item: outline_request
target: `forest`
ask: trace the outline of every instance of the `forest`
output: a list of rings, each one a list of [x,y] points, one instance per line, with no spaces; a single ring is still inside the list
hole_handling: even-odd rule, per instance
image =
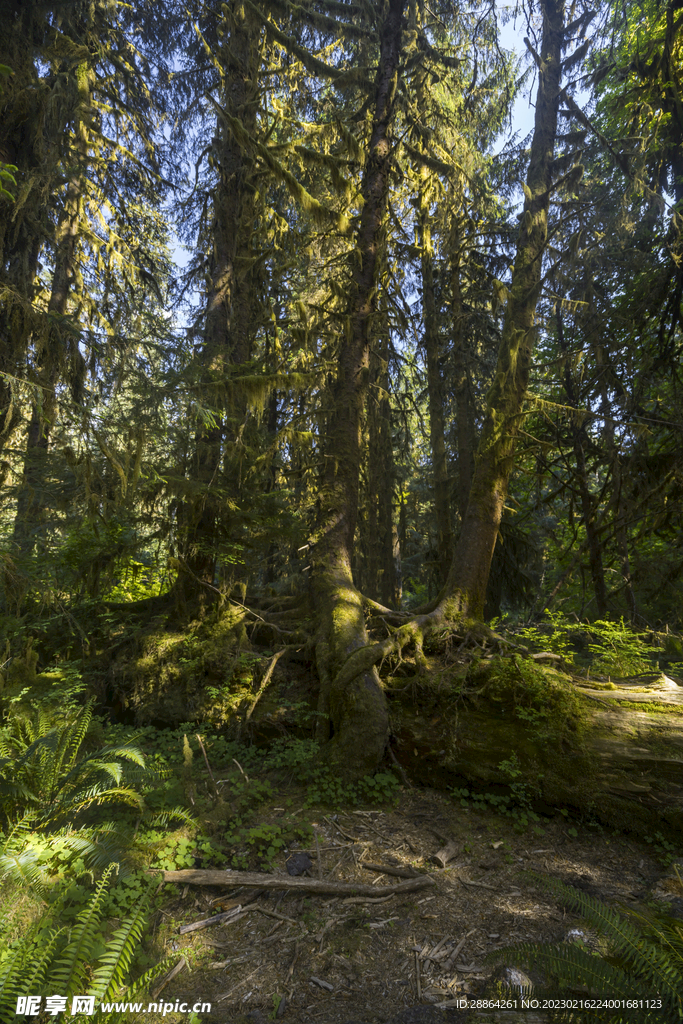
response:
[[[358,826],[447,798],[470,828],[548,832],[578,843],[588,828],[614,831],[626,845],[648,843],[668,870],[676,860],[683,823],[683,8],[682,0],[516,0],[514,5],[448,0],[138,0],[0,0],[0,889],[7,912],[0,950],[0,1015],[43,1021],[66,1008],[28,1009],[26,977],[43,999],[149,991],[170,967],[171,922],[189,912],[188,885],[218,886],[218,870],[277,874],[292,849],[308,850],[322,885],[325,843],[346,843],[358,873]],[[683,934],[679,925],[648,918],[650,960],[624,959],[616,912],[564,886],[564,896],[604,937],[604,977],[570,954],[564,966],[533,946],[523,954],[561,982],[599,991],[657,991],[675,1020],[683,1014]],[[297,1009],[296,952],[289,973],[271,977],[272,1019],[314,1020]],[[411,887],[429,864],[424,837],[393,859]],[[448,993],[484,992],[491,978],[463,971]],[[321,812],[361,807],[333,840]],[[413,1002],[439,951],[414,966]],[[440,870],[456,857],[442,823]],[[385,1024],[398,1004],[358,1010]],[[666,898],[683,911],[680,873]],[[169,1020],[209,1021],[174,1008]],[[195,943],[182,963],[203,964]],[[97,1020],[133,1019],[101,1008]]]

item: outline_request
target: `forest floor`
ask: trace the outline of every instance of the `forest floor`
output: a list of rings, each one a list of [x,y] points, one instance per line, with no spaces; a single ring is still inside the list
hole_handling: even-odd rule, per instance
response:
[[[643,913],[668,912],[683,920],[683,847],[679,828],[683,787],[683,638],[632,636],[622,624],[602,623],[576,629],[525,630],[521,638],[540,650],[511,655],[467,648],[467,638],[438,637],[423,654],[427,668],[420,671],[409,655],[390,667],[385,682],[392,719],[392,743],[380,771],[350,784],[329,767],[312,735],[318,695],[308,652],[295,650],[287,660],[252,644],[236,648],[230,619],[171,633],[159,628],[102,646],[101,656],[78,683],[112,716],[93,719],[82,752],[89,755],[131,742],[146,756],[149,772],[138,781],[146,804],[143,814],[124,805],[113,813],[113,824],[134,841],[112,891],[99,947],[154,888],[150,926],[133,961],[135,975],[155,965],[170,974],[154,980],[148,997],[160,1010],[140,1011],[122,1019],[174,1024],[449,1024],[509,1020],[511,1024],[549,1024],[540,1012],[506,1014],[472,1002],[521,997],[503,986],[501,970],[527,970],[523,954],[505,951],[521,943],[562,942],[574,928],[602,955],[608,947],[588,930],[563,894],[543,881],[556,879],[607,904]],[[36,656],[28,647],[5,691],[9,698],[28,692],[45,701],[62,691],[71,700],[69,665],[36,674]],[[324,896],[291,888],[305,869],[310,879],[372,889]],[[281,876],[282,889],[266,891],[259,878],[243,888],[231,869]],[[92,897],[86,881],[72,884],[75,909]],[[211,1004],[211,1013],[180,1013],[181,1004]],[[194,929],[187,926],[235,911],[232,917]],[[176,875],[158,884],[150,870]],[[289,876],[293,855],[299,860],[297,876]],[[421,885],[408,892],[410,875]],[[403,891],[384,895],[396,883]]]
[[[362,868],[364,862],[406,867],[429,873],[436,885],[418,891],[385,897],[324,897],[293,892],[260,892],[232,887],[185,885],[157,913],[155,942],[174,958],[184,957],[188,966],[163,989],[163,1001],[212,1002],[211,1024],[265,1024],[269,1019],[304,1024],[431,1024],[438,1021],[485,1020],[543,1021],[542,1014],[465,1013],[463,999],[497,995],[492,979],[497,965],[485,959],[488,953],[524,941],[560,941],[581,924],[539,880],[542,875],[560,879],[608,903],[644,908],[654,900],[679,915],[683,910],[683,888],[667,860],[666,851],[601,827],[569,823],[559,815],[525,826],[491,812],[475,810],[431,789],[403,789],[393,809],[307,814],[318,838],[319,864],[315,846],[307,848],[311,877],[384,886],[401,880]],[[241,902],[245,909],[233,922],[179,935],[179,927]],[[432,857],[450,841],[456,850],[445,869],[436,867]],[[271,870],[288,878],[285,861],[297,847],[293,843]],[[277,822],[281,808],[260,808],[263,824]],[[498,965],[522,967],[510,953]]]

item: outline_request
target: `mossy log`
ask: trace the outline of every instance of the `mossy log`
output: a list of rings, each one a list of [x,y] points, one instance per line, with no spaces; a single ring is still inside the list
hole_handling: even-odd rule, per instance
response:
[[[447,711],[439,702],[439,713],[419,714],[406,693],[392,707],[393,730],[397,740],[396,758],[413,776],[431,785],[467,785],[482,793],[511,793],[526,799],[537,808],[565,807],[581,811],[608,825],[651,835],[659,829],[668,833],[683,832],[683,687],[662,673],[634,683],[607,684],[609,690],[549,668],[518,662],[511,669],[509,659],[493,659],[489,666],[481,666],[468,688],[454,696]]]

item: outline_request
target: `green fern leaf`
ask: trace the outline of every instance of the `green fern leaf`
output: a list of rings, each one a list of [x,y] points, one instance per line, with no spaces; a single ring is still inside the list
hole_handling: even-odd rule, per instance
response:
[[[89,991],[100,999],[110,999],[119,989],[128,973],[132,959],[138,947],[148,921],[149,909],[149,896],[145,896],[134,913],[126,918],[119,929],[109,938],[107,951],[100,959],[100,966],[95,970],[91,987]]]
[[[50,982],[59,993],[69,998],[76,993],[84,990],[87,976],[87,957],[96,937],[101,915],[104,895],[112,870],[111,866],[105,872],[89,902],[78,915],[71,933],[71,939],[50,974]]]

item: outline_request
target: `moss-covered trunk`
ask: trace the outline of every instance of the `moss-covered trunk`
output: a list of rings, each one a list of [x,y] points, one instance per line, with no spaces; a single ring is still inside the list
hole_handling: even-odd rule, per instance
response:
[[[391,711],[398,742],[397,757],[410,773],[430,784],[455,785],[471,784],[481,806],[499,806],[507,790],[508,809],[520,814],[526,809],[563,806],[580,811],[610,825],[651,835],[658,829],[672,833],[683,829],[683,688],[660,673],[650,679],[621,683],[611,690],[590,688],[590,684],[549,668],[496,659],[482,664],[471,676],[473,696],[461,696],[451,714],[438,716],[416,712],[406,696]]]
[[[75,71],[77,81],[75,118],[76,122],[75,141],[64,206],[55,235],[54,269],[45,325],[36,345],[42,363],[37,372],[36,391],[27,433],[22,480],[18,494],[13,539],[22,553],[29,554],[36,544],[45,513],[50,508],[50,500],[46,493],[49,440],[55,414],[57,382],[66,365],[84,365],[80,356],[74,357],[75,340],[71,330],[63,324],[75,278],[77,241],[84,222],[84,180],[89,159],[89,136],[85,121],[91,114],[89,69],[82,63]],[[71,385],[76,391],[76,383],[72,374]]]
[[[598,617],[603,618],[607,615],[608,609],[601,543],[596,521],[596,510],[598,501],[591,493],[585,453],[585,447],[588,437],[584,421],[570,420],[570,428],[576,466],[575,477],[578,488],[589,556],[589,562],[595,597],[595,607]],[[564,327],[561,308],[558,303],[556,314],[559,349],[565,358],[564,376],[563,381],[567,402],[570,407],[578,409],[578,398],[572,374],[569,346],[564,335]]]
[[[9,192],[16,197],[24,190],[21,206],[3,197],[0,201],[0,291],[4,294],[0,310],[0,452],[8,446],[22,418],[21,403],[17,400],[16,379],[26,365],[26,354],[37,319],[31,307],[37,292],[38,258],[49,232],[49,225],[42,209],[42,196],[50,190],[55,163],[47,161],[45,143],[51,141],[45,129],[44,120],[49,90],[43,86],[34,59],[33,5],[21,4],[15,1],[2,7],[0,39],[0,63],[12,70],[11,78],[3,76],[0,86],[0,161],[16,167],[17,187],[11,185]],[[7,475],[10,463],[0,462],[2,479]]]
[[[320,501],[322,511],[311,556],[313,589],[317,611],[317,662],[320,679],[321,736],[329,741],[327,757],[347,774],[359,775],[376,767],[384,751],[388,734],[388,711],[375,665],[342,682],[339,673],[348,657],[367,642],[362,598],[354,583],[351,566],[358,507],[362,423],[368,386],[371,321],[376,309],[376,284],[380,249],[382,245],[392,156],[391,131],[400,64],[402,22],[405,0],[386,0],[383,6],[372,131],[362,183],[362,206],[354,255],[348,322],[350,327],[340,343],[339,370],[333,393],[333,406],[325,442],[325,474]]]
[[[434,517],[436,522],[438,559],[436,568],[439,588],[445,583],[452,558],[452,539],[448,463],[445,436],[445,420],[434,280],[433,253],[430,225],[430,200],[426,181],[427,171],[423,170],[419,199],[419,225],[421,253],[422,298],[424,327],[424,344],[427,360],[427,373],[431,453],[434,503]]]
[[[487,398],[487,412],[476,457],[474,475],[460,535],[441,602],[448,617],[469,616],[481,618],[490,568],[508,488],[515,442],[522,414],[536,332],[534,318],[541,287],[542,262],[546,244],[555,137],[557,126],[563,33],[563,0],[542,0],[543,34],[539,68],[534,131],[525,191],[525,201],[494,381]]]
[[[221,522],[226,516],[226,487],[230,488],[229,500],[236,497],[234,484],[240,473],[225,471],[235,466],[235,440],[244,418],[246,405],[229,379],[235,368],[250,359],[252,326],[252,285],[246,270],[251,249],[254,211],[254,188],[251,180],[253,161],[237,137],[229,118],[235,119],[249,134],[255,134],[258,103],[258,77],[260,29],[251,13],[241,3],[232,3],[224,9],[227,30],[216,52],[225,73],[221,101],[228,118],[218,114],[210,158],[217,174],[213,192],[212,253],[209,263],[210,281],[206,299],[201,365],[202,403],[213,413],[213,420],[199,425],[191,474],[198,496],[185,506],[186,564],[191,573],[184,578],[185,589],[195,590],[197,583],[213,584],[222,533]]]
[[[461,287],[461,235],[460,222],[461,214],[459,210],[454,213],[450,241],[450,274],[451,296],[451,354],[453,369],[452,376],[456,408],[457,450],[457,509],[463,521],[466,512],[472,480],[475,443],[474,417],[470,395],[470,386],[465,347],[465,312],[463,306]]]

